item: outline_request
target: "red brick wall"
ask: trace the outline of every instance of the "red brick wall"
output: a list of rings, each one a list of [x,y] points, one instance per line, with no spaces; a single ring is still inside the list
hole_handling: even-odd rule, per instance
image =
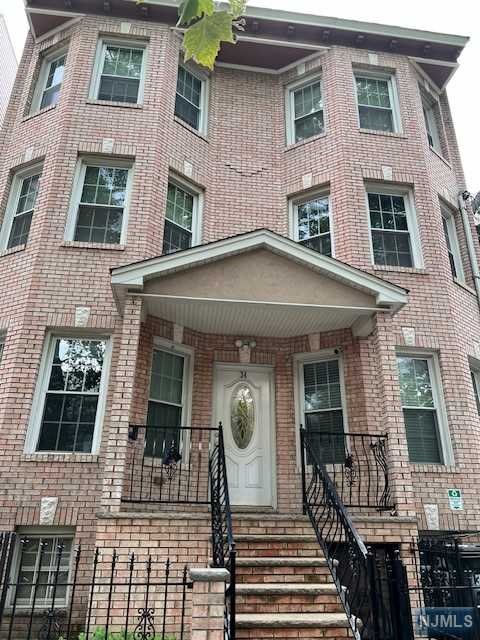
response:
[[[185,162],[192,166],[192,180],[205,189],[203,241],[210,241],[261,227],[288,234],[288,197],[302,191],[302,176],[311,173],[312,187],[330,185],[336,257],[409,289],[409,305],[392,319],[381,318],[372,337],[356,341],[346,332],[321,337],[321,346],[345,348],[347,403],[351,429],[389,432],[389,450],[395,497],[402,515],[423,514],[422,503],[439,503],[444,519],[451,518],[445,495],[449,486],[463,489],[466,509],[458,519],[458,526],[478,529],[480,426],[469,377],[468,355],[474,355],[480,324],[478,306],[472,291],[452,282],[441,225],[439,195],[454,203],[457,194],[465,185],[447,99],[440,102],[450,165],[427,147],[416,72],[406,58],[393,54],[378,54],[378,67],[394,70],[398,86],[403,134],[387,135],[358,132],[351,65],[370,65],[367,52],[334,46],[315,62],[307,63],[307,72],[321,67],[326,107],[326,135],[287,148],[285,144],[284,85],[297,77],[296,69],[280,76],[219,68],[211,75],[208,136],[199,136],[173,118],[179,40],[167,27],[139,21],[132,24],[131,36],[148,39],[148,63],[144,104],[140,109],[89,103],[88,92],[98,35],[120,33],[120,20],[89,17],[36,46],[29,38],[0,140],[0,214],[4,212],[13,172],[29,163],[43,158],[44,166],[39,196],[27,247],[0,255],[0,328],[6,332],[0,396],[0,464],[3,491],[0,500],[0,517],[3,527],[38,523],[38,509],[41,496],[60,496],[56,524],[76,525],[78,541],[94,537],[96,509],[113,504],[118,510],[124,470],[128,419],[144,419],[153,334],[171,337],[171,328],[160,320],[149,318],[140,329],[138,305],[130,308],[127,325],[118,314],[109,283],[109,268],[161,254],[168,170],[185,173]],[[91,306],[88,328],[113,335],[113,353],[100,455],[24,455],[23,447],[46,331],[74,327],[75,306]],[[404,344],[401,327],[415,327],[417,346],[438,350],[449,424],[456,460],[455,469],[408,465],[393,349]],[[114,155],[136,159],[126,246],[110,247],[64,242],[64,232],[77,157],[84,152],[101,154],[103,138],[114,138]],[[392,167],[394,181],[413,188],[425,266],[423,270],[375,268],[371,266],[364,180],[382,180],[383,166]],[[300,486],[291,453],[294,449],[293,354],[309,350],[307,339],[271,340],[257,339],[252,361],[276,366],[278,502],[280,510],[293,511],[300,509]],[[212,362],[236,360],[235,337],[197,335],[186,330],[185,341],[196,349],[193,423],[211,424]],[[41,51],[59,42],[68,42],[67,70],[58,106],[33,117],[25,117]],[[472,284],[462,232],[460,238],[468,284]]]

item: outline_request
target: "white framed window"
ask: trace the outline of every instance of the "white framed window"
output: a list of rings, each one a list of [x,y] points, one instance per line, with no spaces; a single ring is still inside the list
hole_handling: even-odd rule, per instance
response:
[[[195,189],[187,182],[177,177],[170,176],[168,184],[162,254],[166,254],[189,248],[200,243],[201,235],[201,223],[203,196],[201,192]]]
[[[175,116],[176,116],[201,133],[206,135],[207,125],[208,95],[208,78],[199,72],[193,70],[190,66],[178,65],[175,105]]]
[[[441,385],[438,362],[435,354],[427,353],[421,353],[399,352],[397,356],[401,402],[408,446],[410,462],[416,463],[453,464],[453,453],[449,435]]]
[[[101,39],[98,45],[93,74],[90,94],[91,98],[105,101],[132,104],[139,104],[143,103],[147,51],[145,42],[135,42],[127,40],[109,40]]]
[[[14,553],[11,576],[12,588],[10,592],[10,607],[15,601],[15,607],[21,609],[43,608],[52,606],[53,600],[56,607],[66,606],[69,598],[68,585],[72,562],[73,550],[73,532],[59,532],[50,531],[45,533],[27,532],[20,533]]]
[[[329,193],[319,193],[319,194],[307,196],[297,200],[291,200],[290,203],[292,235],[295,241],[324,255],[333,256],[333,241],[331,219],[331,205]]]
[[[471,367],[470,371],[473,390],[476,404],[477,412],[480,418],[480,368],[476,367]]]
[[[150,386],[147,419],[147,425],[154,428],[147,431],[145,448],[146,454],[156,458],[163,458],[172,446],[179,450],[182,443],[181,434],[177,427],[189,426],[191,413],[191,402],[193,371],[193,352],[187,347],[176,345],[157,338],[154,343],[150,379]]]
[[[78,163],[74,182],[74,186],[66,230],[66,239],[82,242],[109,244],[122,244],[126,243],[129,202],[133,178],[133,165],[132,161],[108,158],[82,158]]]
[[[50,106],[56,105],[58,101],[65,71],[67,52],[65,48],[48,54],[43,58],[38,79],[33,96],[31,110],[31,114]]]
[[[47,340],[32,408],[32,413],[26,445],[27,452],[79,453],[95,453],[99,448],[101,426],[104,412],[110,356],[110,341],[108,337],[88,336],[66,336],[50,335]]]
[[[438,104],[434,99],[422,92],[422,106],[428,142],[430,147],[440,154],[442,153],[440,138],[437,122]]]
[[[286,90],[286,122],[287,144],[293,144],[323,133],[325,129],[325,124],[323,90],[323,85],[320,77],[316,77],[296,82],[288,86]]]
[[[374,264],[396,267],[408,267],[423,268],[423,263],[418,228],[414,210],[413,195],[410,190],[393,189],[386,187],[372,184],[366,185],[372,258]]]
[[[42,171],[42,165],[36,165],[25,170],[17,172],[13,178],[11,188],[0,235],[0,249],[3,250],[26,244],[28,239],[31,224],[37,201]]]
[[[399,106],[394,77],[390,74],[385,74],[369,72],[354,72],[359,124],[360,128],[369,130],[385,132],[400,132]]]
[[[0,334],[0,365],[1,365],[3,357],[4,350],[5,344],[5,339],[6,337],[4,333]]]
[[[345,458],[347,425],[346,399],[344,380],[343,361],[341,355],[330,350],[314,354],[301,354],[296,357],[297,365],[296,377],[298,424],[303,425],[309,436],[310,442],[315,443],[315,448],[320,459],[326,463],[343,462]]]
[[[453,278],[464,282],[464,275],[463,268],[457,234],[454,213],[442,203],[441,205],[442,225],[447,249],[447,253]]]

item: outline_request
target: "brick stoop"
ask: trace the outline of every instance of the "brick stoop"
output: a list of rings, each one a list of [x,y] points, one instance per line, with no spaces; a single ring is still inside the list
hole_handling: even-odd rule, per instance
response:
[[[234,516],[234,527],[237,552],[237,595],[236,638],[241,639],[271,640],[292,639],[312,640],[320,638],[341,639],[352,637],[348,621],[325,559],[307,519],[301,516],[295,517],[260,513]]]

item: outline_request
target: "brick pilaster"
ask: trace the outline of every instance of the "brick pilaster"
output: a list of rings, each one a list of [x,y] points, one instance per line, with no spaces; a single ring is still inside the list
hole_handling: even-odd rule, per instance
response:
[[[192,610],[191,640],[224,640],[225,587],[225,583],[229,580],[229,572],[224,569],[191,569],[190,576],[193,581]]]

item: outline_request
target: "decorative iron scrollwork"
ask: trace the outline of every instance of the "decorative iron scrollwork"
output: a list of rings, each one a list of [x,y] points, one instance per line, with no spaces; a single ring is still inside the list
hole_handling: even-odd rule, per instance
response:
[[[66,616],[66,611],[62,609],[49,609],[42,612],[42,625],[39,631],[39,640],[54,640],[62,635],[61,630],[62,621]]]
[[[344,464],[346,481],[348,486],[353,486],[357,480],[358,474],[355,464],[353,456],[351,453],[348,453],[345,458]]]
[[[173,441],[171,445],[167,451],[162,461],[163,466],[166,467],[166,475],[169,480],[171,480],[175,477],[178,467],[178,463],[182,461],[182,456],[179,451],[178,448]]]
[[[154,608],[138,608],[138,614],[139,621],[135,629],[133,634],[134,640],[152,640],[155,636],[154,618],[155,610]]]

